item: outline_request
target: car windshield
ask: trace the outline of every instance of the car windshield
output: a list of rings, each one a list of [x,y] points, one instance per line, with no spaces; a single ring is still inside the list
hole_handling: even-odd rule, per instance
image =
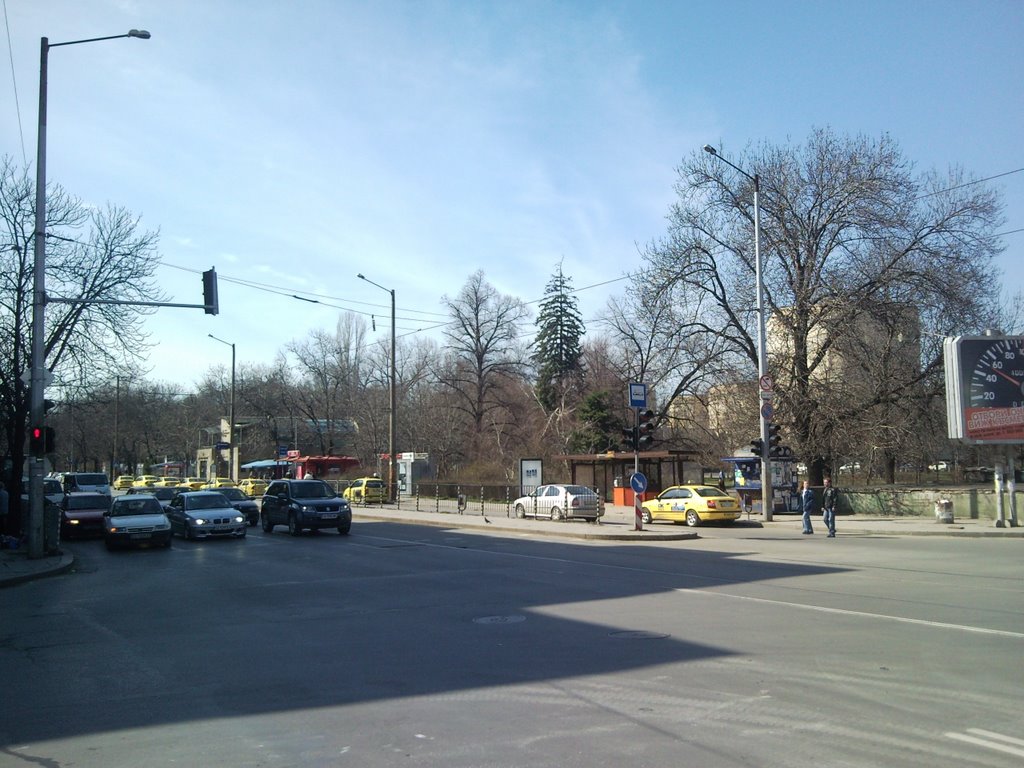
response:
[[[327,484],[321,481],[305,481],[292,483],[292,494],[293,498],[314,499],[333,498],[336,494]]]
[[[107,485],[108,483],[107,475],[100,473],[81,473],[76,475],[75,479],[79,485]]]
[[[162,508],[158,500],[154,498],[146,498],[138,497],[134,498],[124,497],[115,501],[111,508],[111,516],[121,516],[151,514],[161,514]]]
[[[152,495],[161,500],[171,500],[177,492],[177,489],[173,487],[158,487],[151,489]]]
[[[193,510],[222,508],[229,505],[224,496],[219,493],[210,493],[212,494],[197,496],[192,496],[188,498],[187,505],[188,509]]]
[[[242,491],[237,488],[223,488],[218,490],[219,493],[230,501],[240,500],[246,500],[247,496]]]
[[[82,496],[74,495],[67,496],[67,509],[73,510],[96,509],[104,509],[108,508],[108,502],[105,496],[97,495],[86,495]]]
[[[59,481],[54,479],[44,479],[44,494],[62,494],[63,490]]]

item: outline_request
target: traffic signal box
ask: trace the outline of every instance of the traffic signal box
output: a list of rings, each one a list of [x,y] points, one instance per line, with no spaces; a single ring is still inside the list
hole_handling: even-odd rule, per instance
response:
[[[656,428],[655,421],[655,413],[649,409],[642,411],[639,415],[639,423],[637,429],[637,438],[636,442],[637,450],[643,450],[650,447],[654,440],[653,433]]]
[[[622,427],[623,443],[623,448],[626,450],[637,450],[637,431],[636,427]]]
[[[215,269],[211,269],[202,273],[203,289],[204,312],[207,314],[217,315],[219,313],[218,292],[217,277]]]
[[[49,453],[53,453],[55,449],[55,430],[51,427],[32,427],[29,431],[29,452],[32,457],[42,457]]]
[[[763,442],[761,438],[756,438],[751,440],[750,445],[750,450],[753,455],[759,457],[763,457],[764,453],[763,448]]]
[[[781,451],[780,440],[781,442],[780,429],[780,425],[772,423],[768,424],[768,455],[771,457],[779,457]]]

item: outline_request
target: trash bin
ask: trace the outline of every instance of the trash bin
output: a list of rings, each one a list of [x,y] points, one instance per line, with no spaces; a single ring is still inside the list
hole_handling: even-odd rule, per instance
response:
[[[941,523],[953,523],[954,519],[953,502],[948,499],[940,499],[935,504],[935,510],[936,522]]]

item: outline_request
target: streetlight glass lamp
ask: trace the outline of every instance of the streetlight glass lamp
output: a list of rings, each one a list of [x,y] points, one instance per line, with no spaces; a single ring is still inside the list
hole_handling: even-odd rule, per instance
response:
[[[774,501],[772,487],[769,448],[769,421],[765,416],[761,387],[767,376],[766,327],[762,262],[760,254],[760,237],[759,174],[752,175],[734,164],[720,154],[714,146],[704,145],[703,150],[743,175],[753,183],[755,272],[757,321],[758,325],[757,342],[758,388],[758,402],[761,445],[763,454],[761,458],[762,510],[766,521],[771,521]]]
[[[46,146],[48,55],[50,48],[130,37],[150,39],[149,31],[133,29],[123,34],[77,40],[51,44],[46,36],[40,39],[40,64],[36,174],[33,282],[33,306],[30,379],[30,427],[42,427],[45,416],[44,391],[46,384],[45,351],[45,302],[46,182]],[[29,465],[29,509],[27,538],[30,559],[43,557],[43,458],[32,456]]]
[[[396,407],[396,329],[395,290],[386,288],[359,273],[357,277],[389,293],[391,300],[391,332],[389,390],[390,407],[389,412],[389,466],[388,491],[389,501],[394,502],[398,500],[398,492],[397,483],[398,479],[396,445],[396,430],[397,426]]]

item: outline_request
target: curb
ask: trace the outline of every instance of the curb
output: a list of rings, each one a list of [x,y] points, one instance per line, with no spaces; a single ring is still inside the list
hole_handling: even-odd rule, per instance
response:
[[[501,522],[488,522],[476,516],[445,514],[446,520],[439,517],[425,517],[420,513],[403,513],[399,511],[389,514],[353,510],[353,519],[453,528],[509,533],[520,535],[549,536],[586,540],[623,541],[671,541],[697,539],[700,535],[695,532],[669,533],[646,530],[641,531],[629,530],[624,526],[613,523],[587,525],[587,529],[575,530],[569,527],[577,524],[571,522],[541,523],[544,527],[530,527],[529,522],[525,525],[508,525]],[[621,531],[614,530],[622,527]]]
[[[0,588],[14,586],[39,579],[66,573],[73,568],[75,561],[74,554],[63,549],[59,557],[48,556],[38,560],[29,561],[40,565],[27,568],[22,573],[8,573],[6,569],[0,572]]]

